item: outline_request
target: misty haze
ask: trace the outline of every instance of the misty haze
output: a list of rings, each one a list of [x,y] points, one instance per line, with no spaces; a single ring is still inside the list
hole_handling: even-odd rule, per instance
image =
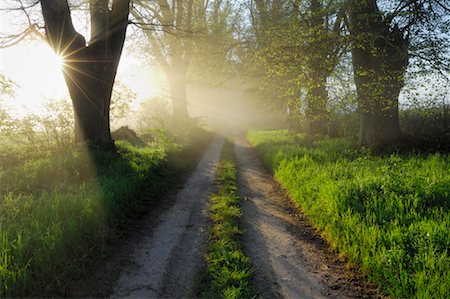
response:
[[[450,2],[442,0],[210,0],[3,0],[0,4],[0,298],[381,298],[449,298],[450,286]]]

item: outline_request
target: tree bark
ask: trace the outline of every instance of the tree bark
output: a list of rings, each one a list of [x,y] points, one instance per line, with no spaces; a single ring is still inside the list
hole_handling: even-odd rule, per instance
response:
[[[398,111],[398,98],[401,90],[404,85],[404,75],[408,62],[408,55],[409,41],[398,27],[392,26],[384,20],[375,0],[364,0],[362,1],[353,1],[350,6],[349,15],[350,24],[349,28],[352,38],[352,59],[355,82],[357,90],[358,104],[360,116],[360,142],[376,151],[392,148],[401,138]]]
[[[186,88],[186,72],[182,69],[178,68],[171,71],[167,73],[169,83],[170,93],[171,98],[173,107],[173,115],[172,115],[174,123],[185,123],[189,118],[187,107],[187,103],[186,96],[187,93]]]
[[[112,9],[108,9],[108,0],[90,0],[91,22],[91,41],[87,44],[84,37],[75,30],[72,22],[70,9],[67,0],[40,0],[45,24],[47,39],[56,53],[62,57],[64,62],[63,69],[64,77],[73,103],[75,118],[75,142],[89,141],[104,149],[111,149],[115,147],[111,136],[110,125],[110,100],[120,58],[123,49],[128,21],[129,6],[130,0],[115,0],[112,5]]]

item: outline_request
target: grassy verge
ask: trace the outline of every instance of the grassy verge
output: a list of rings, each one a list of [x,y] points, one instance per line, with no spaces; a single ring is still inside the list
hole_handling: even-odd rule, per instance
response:
[[[288,191],[293,199],[299,203],[302,209],[334,247],[348,258],[350,262],[360,265],[363,271],[388,294],[394,297],[413,298],[447,298],[450,288],[450,156],[445,154],[373,156],[366,152],[355,150],[350,140],[323,140],[308,145],[300,136],[289,135],[282,131],[250,132],[247,137],[268,167],[272,169],[276,178]]]
[[[79,148],[50,153],[22,153],[18,150],[4,153],[0,162],[0,297],[64,296],[67,284],[74,278],[85,272],[92,264],[93,260],[107,249],[108,242],[130,223],[129,219],[134,219],[172,185],[197,160],[197,156],[207,142],[205,137],[202,143],[181,145],[173,143],[154,143],[144,147],[136,147],[124,142],[117,142],[118,154],[83,150]]]
[[[207,263],[205,287],[200,297],[211,298],[251,298],[253,294],[252,279],[252,272],[249,259],[243,252],[241,240],[241,236],[242,232],[239,226],[239,220],[241,216],[241,211],[239,203],[240,199],[237,194],[236,171],[234,159],[234,149],[232,141],[227,141],[223,150],[217,176],[218,192],[211,197],[212,202],[211,215],[214,225],[210,231],[209,240],[209,250],[206,256]]]

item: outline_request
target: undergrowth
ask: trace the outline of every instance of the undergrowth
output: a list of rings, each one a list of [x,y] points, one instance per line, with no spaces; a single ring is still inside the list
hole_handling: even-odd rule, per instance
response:
[[[130,219],[135,219],[159,197],[172,186],[175,181],[195,163],[208,138],[204,135],[187,144],[161,143],[155,142],[144,147],[137,147],[125,142],[116,142],[118,153],[108,153],[92,150],[87,150],[80,147],[50,152],[22,152],[18,145],[16,151],[3,151],[0,157],[0,297],[29,297],[64,296],[68,284],[91,267],[97,256],[104,253],[108,245],[130,223]]]
[[[247,137],[268,167],[272,169],[276,178],[288,191],[290,195],[321,231],[327,240],[352,263],[358,264],[371,280],[377,283],[388,294],[397,298],[447,298],[450,290],[450,156],[438,153],[425,155],[411,154],[407,155],[373,156],[367,151],[355,149],[351,140],[346,139],[324,140],[308,144],[300,135],[290,135],[283,131],[250,132]]]
[[[240,198],[237,194],[236,171],[233,143],[228,140],[224,147],[218,169],[217,178],[218,192],[211,197],[212,202],[211,215],[214,225],[210,231],[209,236],[209,248],[206,258],[207,264],[206,275],[206,285],[200,297],[209,298],[253,298],[252,271],[249,258],[243,252],[241,237],[242,233],[239,223],[241,215],[240,203]]]

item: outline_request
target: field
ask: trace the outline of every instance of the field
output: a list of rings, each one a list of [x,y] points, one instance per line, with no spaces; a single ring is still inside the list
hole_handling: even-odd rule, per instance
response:
[[[450,158],[448,154],[394,154],[387,156],[374,156],[364,150],[357,150],[352,140],[346,139],[323,140],[314,142],[307,142],[299,135],[288,134],[284,131],[265,131],[263,132],[250,132],[247,137],[265,163],[273,172],[275,176],[323,235],[337,251],[346,257],[350,263],[360,266],[369,279],[378,284],[385,293],[394,297],[413,298],[447,298],[450,288]]]
[[[192,138],[192,142],[185,144],[174,142],[154,142],[144,146],[133,146],[126,142],[116,142],[118,152],[107,153],[94,150],[86,150],[81,145],[74,148],[55,151],[26,151],[15,148],[4,149],[0,154],[0,297],[63,296],[70,281],[91,267],[96,257],[105,253],[109,244],[131,224],[129,219],[137,219],[193,165],[208,139],[204,133],[201,138]]]

